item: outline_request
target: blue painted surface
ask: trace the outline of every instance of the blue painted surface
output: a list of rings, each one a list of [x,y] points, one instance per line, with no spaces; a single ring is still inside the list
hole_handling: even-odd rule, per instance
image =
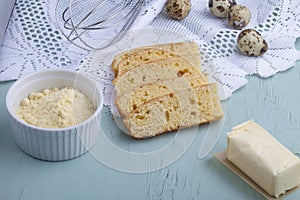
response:
[[[37,199],[42,200],[112,199],[211,199],[234,200],[265,199],[215,159],[213,154],[226,149],[226,133],[234,126],[246,120],[253,119],[264,127],[275,137],[299,157],[300,150],[300,61],[294,67],[287,71],[266,79],[250,76],[248,84],[234,93],[232,97],[226,101],[226,108],[225,123],[220,139],[210,155],[201,161],[197,157],[199,148],[204,136],[207,126],[202,126],[189,149],[177,160],[172,164],[162,169],[153,172],[138,174],[121,172],[104,165],[89,153],[73,160],[61,162],[47,162],[34,159],[22,152],[14,142],[8,119],[8,114],[5,107],[5,96],[12,82],[0,83],[0,200],[33,200]],[[162,136],[148,140],[134,140],[121,134],[117,128],[111,127],[114,123],[105,109],[103,113],[102,127],[107,137],[116,145],[124,149],[137,152],[147,149],[156,148],[172,139],[172,135]],[[284,198],[288,200],[300,200],[300,190]],[[295,44],[300,50],[300,39]]]

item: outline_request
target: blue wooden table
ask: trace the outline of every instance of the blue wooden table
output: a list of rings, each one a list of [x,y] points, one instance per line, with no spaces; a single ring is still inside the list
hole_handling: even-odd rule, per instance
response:
[[[248,76],[249,83],[234,93],[230,99],[223,103],[225,110],[225,121],[221,136],[212,152],[203,160],[198,159],[198,151],[205,134],[206,125],[200,127],[200,129],[188,150],[174,162],[163,168],[155,171],[142,173],[131,173],[114,169],[101,161],[90,153],[69,161],[59,162],[46,162],[35,159],[25,154],[16,146],[12,134],[5,105],[5,99],[6,93],[13,82],[5,82],[0,84],[0,200],[70,200],[123,199],[204,199],[243,200],[264,199],[264,198],[214,158],[213,154],[226,149],[226,133],[234,126],[249,119],[253,119],[267,130],[294,153],[299,156],[300,150],[300,61],[294,67],[287,71],[266,79],[262,79],[255,76]],[[120,131],[116,127],[112,127],[113,121],[110,116],[107,107],[103,111],[102,129],[110,140],[121,148],[137,151],[140,147],[140,143],[147,145],[147,140],[137,141],[121,135]],[[300,190],[298,190],[284,199],[288,200],[300,200]],[[154,140],[161,141],[172,136],[172,132],[169,136],[160,136]],[[300,50],[300,39],[295,44]],[[114,158],[112,152],[104,152],[110,156]],[[150,139],[148,143],[153,143],[154,139]],[[125,162],[131,162],[129,157]]]

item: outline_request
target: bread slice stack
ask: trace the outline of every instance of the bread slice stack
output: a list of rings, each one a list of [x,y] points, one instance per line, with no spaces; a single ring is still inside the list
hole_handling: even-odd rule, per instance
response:
[[[221,119],[223,115],[216,83],[209,83],[206,75],[201,72],[200,55],[197,44],[193,42],[179,42],[142,47],[130,50],[117,55],[112,62],[112,68],[115,74],[114,84],[116,95],[115,103],[120,113],[124,119],[124,123],[130,132],[130,135],[135,138],[146,138],[187,127],[193,126]]]

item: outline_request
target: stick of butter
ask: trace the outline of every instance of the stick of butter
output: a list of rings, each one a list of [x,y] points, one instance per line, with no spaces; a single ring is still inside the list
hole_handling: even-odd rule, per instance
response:
[[[233,128],[232,131],[227,134],[228,150],[228,160],[230,161],[240,169],[263,189],[271,195],[276,197],[297,186],[300,185],[300,159],[279,142],[263,128],[253,121],[247,121]]]

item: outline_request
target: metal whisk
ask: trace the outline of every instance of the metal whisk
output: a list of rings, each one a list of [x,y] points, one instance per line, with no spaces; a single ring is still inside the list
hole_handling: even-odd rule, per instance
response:
[[[118,41],[131,26],[136,18],[145,0],[79,0],[59,0],[56,9],[56,17],[60,30],[69,41],[78,46],[85,49],[102,49],[107,47]],[[104,35],[108,35],[112,37],[104,39],[102,43],[96,39]],[[101,43],[99,46],[95,47],[94,43]]]

